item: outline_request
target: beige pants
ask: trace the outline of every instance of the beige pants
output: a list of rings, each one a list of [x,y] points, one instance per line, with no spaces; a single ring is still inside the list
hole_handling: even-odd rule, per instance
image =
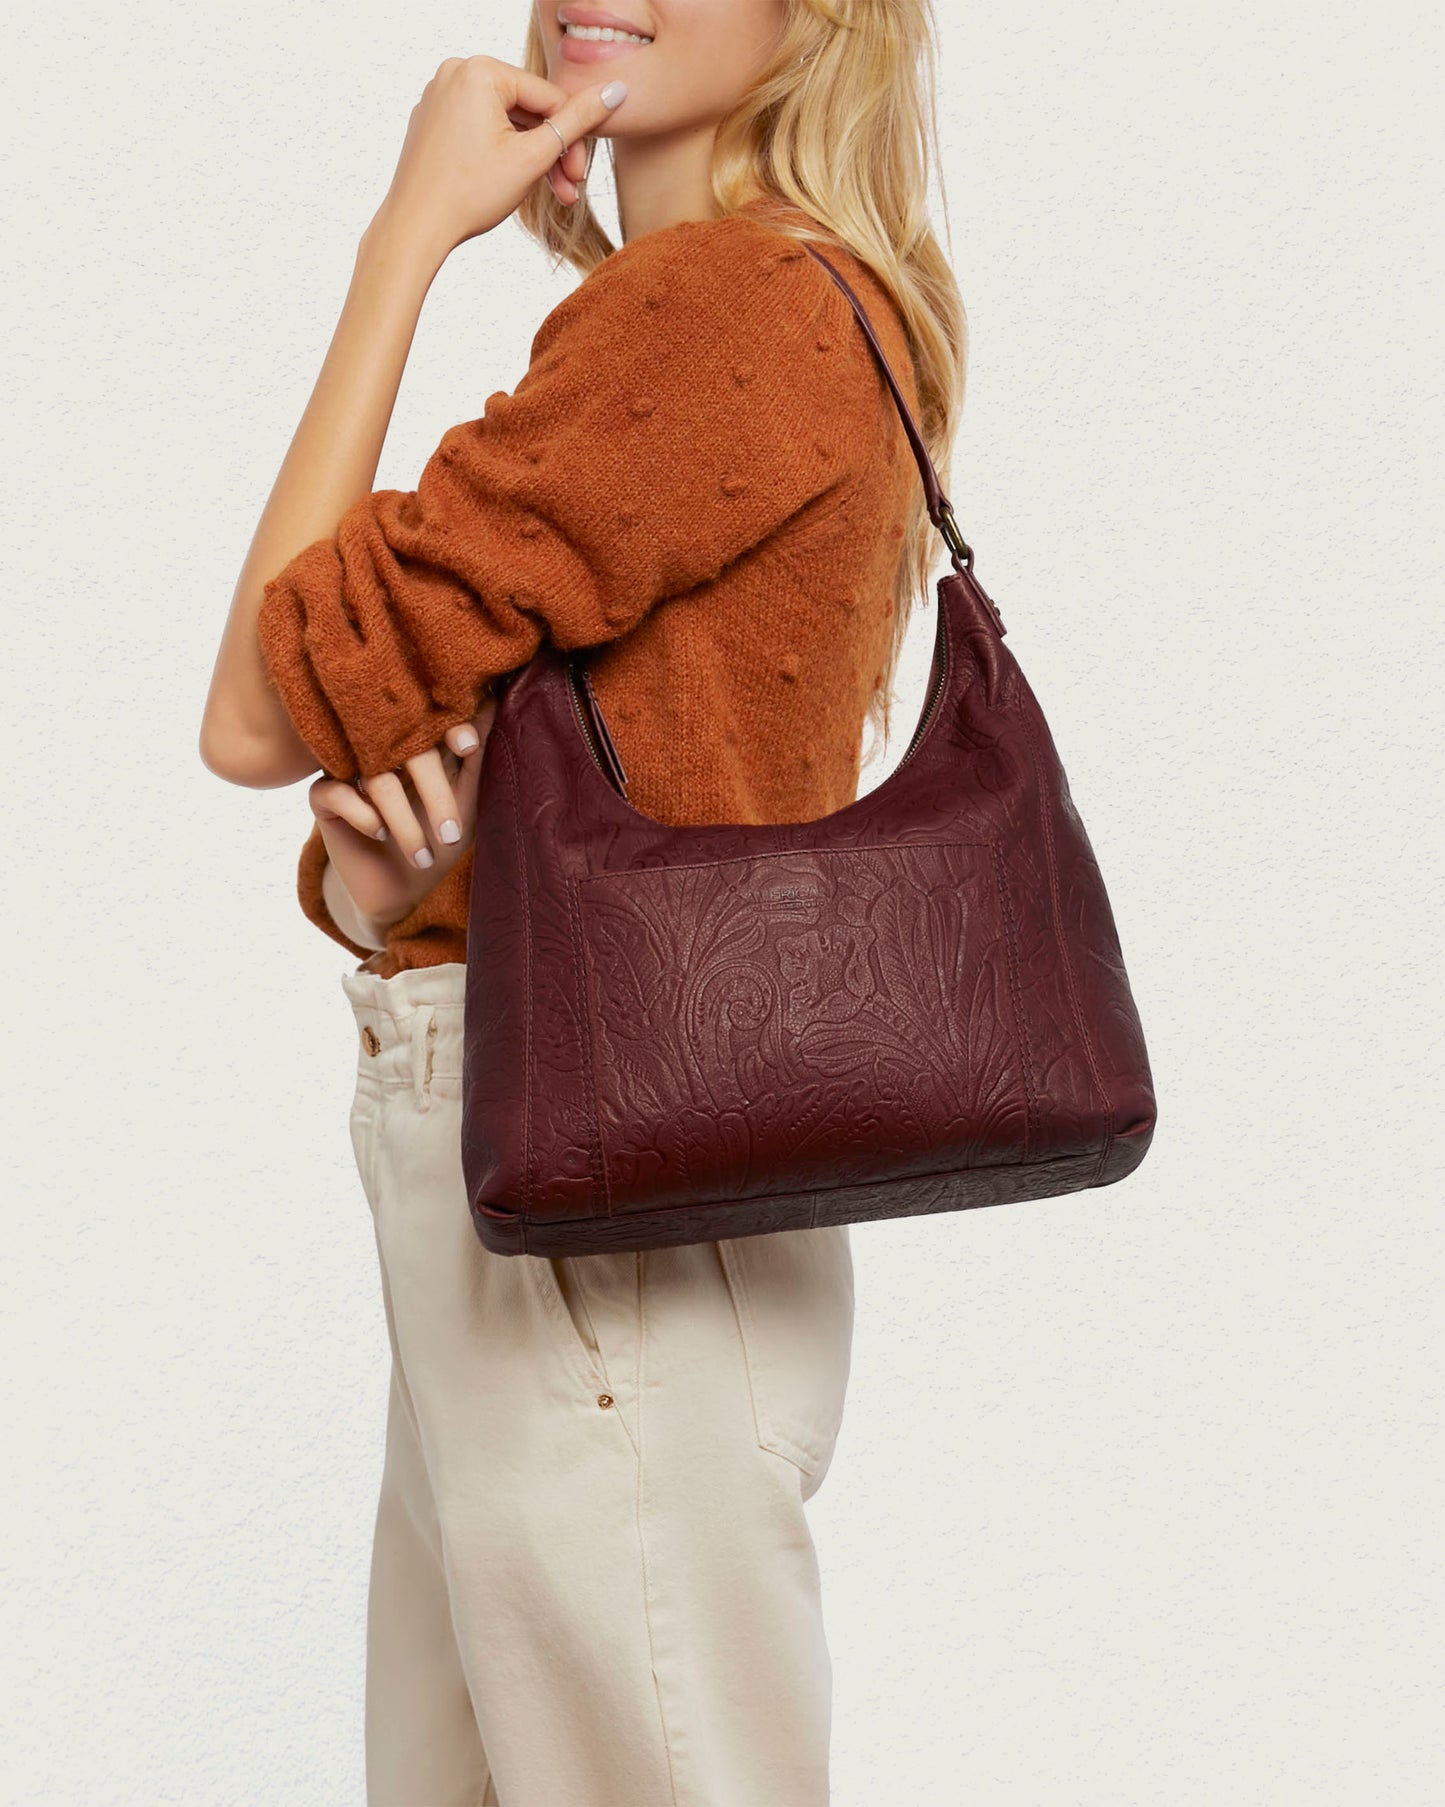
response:
[[[852,1263],[846,1227],[800,1230],[662,1250],[553,1258],[493,1255],[480,1244],[469,1218],[459,1155],[464,965],[451,963],[383,978],[360,970],[342,975],[359,1030],[352,1142],[374,1221],[393,1365],[367,1613],[366,1759],[368,1807],[814,1807],[827,1801],[831,1671],[820,1605],[818,1566],[804,1508],[828,1469],[843,1410],[853,1321]]]

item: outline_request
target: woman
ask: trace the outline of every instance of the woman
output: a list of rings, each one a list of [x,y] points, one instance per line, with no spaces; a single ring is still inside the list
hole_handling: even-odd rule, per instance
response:
[[[200,737],[206,765],[232,782],[265,788],[317,773],[297,888],[308,917],[362,962],[342,978],[359,1030],[353,1140],[375,1223],[394,1364],[369,1597],[366,1739],[370,1807],[810,1806],[827,1800],[831,1676],[806,1506],[832,1459],[848,1370],[854,1293],[846,1227],[559,1260],[490,1254],[471,1229],[459,1156],[462,1007],[467,918],[476,791],[499,680],[544,643],[592,649],[587,661],[638,810],[668,822],[811,821],[854,798],[864,722],[887,725],[892,666],[935,543],[894,401],[844,296],[800,241],[814,242],[860,297],[942,474],[961,389],[963,312],[926,218],[925,90],[932,71],[926,0],[615,0],[619,12],[539,0],[521,69],[485,57],[443,62],[413,113],[392,185],[364,236],[335,340],[258,527],[225,629]],[[525,377],[443,438],[412,492],[369,490],[420,305],[449,250],[512,216],[584,275],[536,331]],[[613,248],[582,193],[594,139],[611,142],[624,242]]]

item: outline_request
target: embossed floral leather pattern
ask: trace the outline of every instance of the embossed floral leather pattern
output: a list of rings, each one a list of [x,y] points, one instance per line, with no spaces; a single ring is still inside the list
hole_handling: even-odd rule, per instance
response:
[[[462,1155],[473,1226],[490,1250],[551,1255],[638,1248],[1034,1199],[1116,1182],[1138,1167],[1152,1139],[1156,1108],[1146,1050],[1103,881],[1042,711],[1005,643],[1003,621],[977,580],[922,440],[857,296],[827,264],[855,310],[891,389],[955,568],[941,578],[928,701],[909,751],[873,791],[817,821],[763,825],[665,825],[634,810],[597,701],[573,657],[546,646],[503,688],[482,774],[468,931]]]

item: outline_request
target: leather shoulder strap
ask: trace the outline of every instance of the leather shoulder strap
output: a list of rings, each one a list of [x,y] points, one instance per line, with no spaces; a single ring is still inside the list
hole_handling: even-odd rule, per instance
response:
[[[864,308],[851,286],[829,260],[808,244],[805,249],[825,267],[852,307],[863,329],[893,396],[924,485],[929,516],[947,542],[956,570],[971,570],[974,554],[958,529],[949,500],[944,494],[936,470],[921,433]]]

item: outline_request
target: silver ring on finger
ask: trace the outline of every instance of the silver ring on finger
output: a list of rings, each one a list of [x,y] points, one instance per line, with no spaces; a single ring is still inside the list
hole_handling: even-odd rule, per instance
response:
[[[565,139],[553,122],[549,119],[544,119],[543,123],[547,125],[554,133],[557,137],[561,148],[561,154],[565,154],[568,148],[569,148]]]

